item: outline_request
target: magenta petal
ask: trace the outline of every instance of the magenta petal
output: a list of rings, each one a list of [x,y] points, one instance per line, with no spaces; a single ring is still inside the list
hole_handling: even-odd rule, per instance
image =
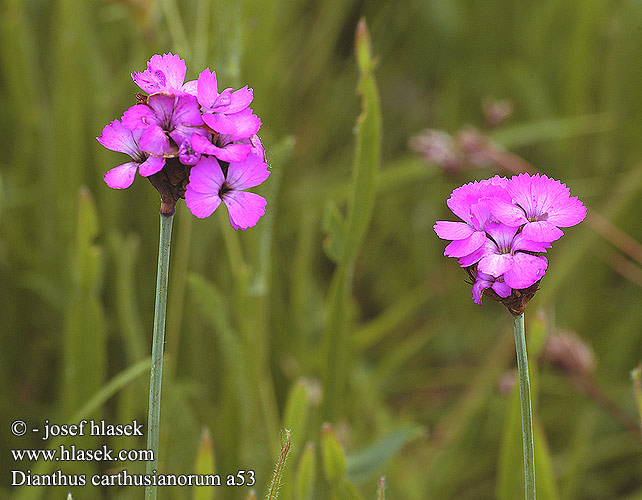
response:
[[[232,188],[238,190],[243,190],[258,186],[266,180],[270,174],[266,163],[262,159],[255,155],[249,154],[244,162],[230,162],[226,177],[228,185]]]
[[[510,254],[497,254],[493,253],[485,256],[479,261],[478,270],[495,277],[499,277],[513,267],[514,263],[514,257]]]
[[[546,252],[551,246],[550,242],[544,241],[539,242],[526,239],[522,233],[516,235],[513,241],[512,248],[515,251],[519,250],[533,252]]]
[[[147,105],[152,111],[154,115],[154,121],[149,123],[153,123],[167,129],[172,121],[175,107],[180,99],[172,93],[162,92],[148,96]],[[195,98],[188,94],[182,94],[181,97],[184,97],[189,100]]]
[[[221,134],[230,135],[235,134],[237,130],[236,122],[230,117],[226,115],[217,113],[204,113],[202,117],[203,121],[213,130]]]
[[[447,201],[447,205],[453,212],[456,215],[466,222],[471,222],[470,214],[472,206],[484,198],[494,197],[507,198],[508,196],[505,190],[505,187],[508,181],[504,178],[497,176],[490,179],[469,183],[455,189]]]
[[[136,162],[128,162],[110,170],[104,174],[104,180],[109,187],[116,189],[124,189],[128,187],[133,183],[138,165]]]
[[[252,146],[245,144],[227,144],[224,148],[212,147],[213,151],[211,154],[214,154],[219,160],[229,162],[239,162],[245,160],[249,154]]]
[[[246,139],[255,135],[261,127],[261,120],[254,114],[250,108],[246,108],[245,110],[228,116],[233,120],[237,131],[231,135],[230,140],[236,140]]]
[[[475,230],[467,224],[462,222],[441,221],[437,221],[433,227],[439,238],[449,240],[461,240],[469,237]]]
[[[255,136],[261,126],[261,120],[254,114],[250,108],[245,108],[247,109],[229,116],[236,121],[237,133],[232,135],[231,139],[236,140],[249,138]]]
[[[207,152],[209,148],[213,146],[210,139],[208,137],[197,134],[193,134],[191,138],[191,145],[194,150],[199,153],[204,154],[212,154]]]
[[[472,289],[472,293],[473,299],[475,303],[481,305],[483,292],[486,289],[490,287],[491,283],[490,281],[482,280],[478,279],[473,285]]]
[[[249,138],[249,142],[252,146],[251,153],[256,155],[262,159],[267,162],[267,160],[264,149],[260,140],[256,134]]]
[[[262,197],[253,193],[241,191],[229,191],[224,198],[224,202],[228,209],[230,223],[234,229],[240,229],[244,230],[250,227],[255,226],[259,219],[265,214],[266,200]]]
[[[147,177],[154,174],[158,172],[162,169],[165,164],[165,159],[161,157],[157,157],[149,156],[146,161],[139,165],[139,172],[141,176]]]
[[[204,137],[193,133],[191,140],[192,142],[192,148],[197,152],[204,154],[212,155],[216,156],[219,160],[227,162],[240,162],[246,159],[252,148],[252,144],[229,144],[222,148],[217,147]]]
[[[509,286],[504,282],[499,281],[495,281],[492,286],[492,288],[500,297],[505,298],[511,295],[512,291],[511,287]]]
[[[584,220],[586,213],[586,208],[576,196],[559,202],[549,213],[548,221],[558,227],[569,227],[575,225]]]
[[[140,138],[141,132],[134,132],[126,127],[118,120],[114,120],[104,127],[101,134],[97,139],[103,146],[111,150],[128,154],[132,158],[139,156],[139,149],[135,139]]]
[[[196,98],[193,95],[187,94],[179,95],[173,104],[173,109],[171,123],[174,126],[188,126],[195,127],[202,126],[203,122]]]
[[[183,86],[179,89],[183,92],[190,94],[194,96],[197,96],[197,80],[191,80],[182,85]]]
[[[169,140],[164,131],[158,126],[152,126],[145,130],[140,139],[139,143],[141,150],[155,156],[162,156],[169,155],[170,151],[170,145]]]
[[[538,242],[552,242],[560,238],[564,234],[563,231],[558,228],[554,225],[547,221],[539,221],[537,222],[529,222],[523,227],[521,235],[526,239]]]
[[[471,188],[468,184],[455,189],[446,203],[453,213],[465,222],[469,222],[471,220],[470,213],[470,209],[472,204],[477,202],[479,198],[475,196],[471,196]]]
[[[489,200],[489,207],[492,214],[501,222],[509,226],[518,227],[527,222],[524,212],[521,208],[506,201],[498,198],[493,198]]]
[[[202,154],[213,154],[208,152],[213,145],[210,140],[203,136],[196,134],[191,137],[191,144],[193,149],[198,152]]]
[[[199,218],[204,218],[208,217],[217,209],[221,202],[221,198],[216,194],[209,193],[211,194],[200,193],[190,189],[188,184],[185,194],[185,198],[186,204],[192,214]]]
[[[132,130],[141,129],[145,129],[157,123],[157,119],[155,113],[146,105],[140,103],[129,108],[123,115],[122,122],[125,127]]]
[[[144,91],[150,94],[161,91],[179,89],[183,84],[186,72],[186,67],[185,63],[179,56],[170,53],[162,55],[154,55],[147,64],[147,69],[142,72],[132,74],[133,81]]]
[[[158,75],[162,72],[165,80],[166,86],[173,89],[179,89],[183,84],[186,73],[186,66],[185,61],[178,56],[171,53],[160,55],[153,55],[147,67]]]
[[[471,254],[483,246],[486,241],[486,236],[484,232],[476,231],[470,235],[470,237],[460,240],[455,240],[448,245],[445,250],[444,255],[451,257],[460,258]]]
[[[507,190],[514,203],[518,205],[525,211],[527,215],[532,215],[536,205],[538,195],[532,193],[531,187],[532,179],[530,175],[526,173],[522,173],[509,179],[507,186]]]
[[[524,253],[519,252],[514,255],[514,264],[512,268],[504,274],[504,282],[513,289],[523,289],[532,285],[543,277],[547,268],[547,261],[545,257],[539,257]]]
[[[205,194],[218,194],[225,180],[222,170],[217,160],[211,157],[202,157],[200,161],[191,169],[189,179],[188,189],[197,192]]]
[[[478,262],[482,258],[490,252],[484,244],[481,247],[472,253],[461,258],[458,261],[461,267],[468,267]]]
[[[197,82],[197,90],[198,102],[203,108],[210,109],[214,104],[219,95],[217,88],[217,80],[215,71],[210,71],[208,67],[200,73]]]
[[[225,105],[219,105],[215,107],[215,111],[219,113],[231,114],[240,112],[248,107],[251,103],[253,99],[253,90],[246,86],[238,90],[231,92],[229,96],[229,103]]]

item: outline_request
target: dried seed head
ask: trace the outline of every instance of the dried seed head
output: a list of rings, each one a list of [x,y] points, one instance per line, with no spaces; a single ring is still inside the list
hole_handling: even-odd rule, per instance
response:
[[[543,350],[542,358],[564,374],[570,376],[588,377],[594,374],[596,366],[596,360],[593,351],[579,336],[574,333],[568,332],[561,332],[549,335]]]
[[[506,99],[495,100],[489,98],[482,101],[482,108],[486,125],[490,128],[496,127],[505,121],[513,114],[514,106],[510,100]]]
[[[512,391],[516,384],[516,370],[512,369],[503,373],[497,383],[497,388],[499,392],[502,396],[506,396],[510,395]]]
[[[439,130],[427,129],[417,136],[411,137],[408,144],[410,149],[421,154],[427,162],[443,167],[446,173],[454,173],[463,169],[465,165],[465,160],[464,155],[451,136],[445,132]]]

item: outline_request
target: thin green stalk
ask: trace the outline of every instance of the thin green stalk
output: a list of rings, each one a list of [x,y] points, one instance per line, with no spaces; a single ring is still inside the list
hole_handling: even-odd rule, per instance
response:
[[[524,323],[524,314],[513,316],[513,322],[517,361],[520,396],[523,440],[525,494],[526,500],[535,500],[536,496],[535,489],[535,469],[532,416],[527,354]]]
[[[149,405],[147,449],[153,450],[153,460],[147,462],[146,474],[154,474],[158,466],[158,454],[161,394],[164,340],[168,282],[171,235],[174,214],[168,216],[161,213],[160,218],[160,234],[155,309],[150,380]],[[157,489],[154,485],[145,487],[145,500],[156,500]]]

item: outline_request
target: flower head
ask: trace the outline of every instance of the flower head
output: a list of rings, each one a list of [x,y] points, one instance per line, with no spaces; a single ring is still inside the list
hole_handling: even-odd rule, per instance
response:
[[[186,64],[177,54],[154,55],[148,62],[146,71],[132,73],[133,82],[151,95],[137,94],[136,104],[128,109],[120,120],[115,120],[105,127],[98,141],[107,148],[128,154],[133,160],[114,168],[105,174],[105,182],[112,188],[125,188],[131,185],[137,171],[148,178],[161,195],[161,213],[168,215],[174,213],[176,202],[181,198],[186,198],[188,208],[199,218],[210,216],[222,201],[227,204],[231,225],[236,229],[245,229],[255,225],[265,212],[266,200],[256,194],[244,191],[262,183],[269,175],[264,149],[257,135],[261,122],[249,107],[253,99],[253,91],[247,86],[235,91],[228,87],[219,93],[216,74],[208,68],[200,74],[199,78],[185,83]]]
[[[538,175],[521,174],[510,179],[496,176],[490,179],[467,184],[454,190],[446,204],[463,222],[438,221],[433,228],[441,239],[451,240],[445,251],[446,256],[458,258],[460,265],[467,269],[473,281],[473,300],[480,305],[482,293],[504,303],[513,314],[520,314],[536,290],[548,267],[548,261],[543,255],[555,240],[562,236],[558,226],[566,227],[579,223],[585,217],[586,209],[577,198],[571,198],[568,189],[558,181]]]

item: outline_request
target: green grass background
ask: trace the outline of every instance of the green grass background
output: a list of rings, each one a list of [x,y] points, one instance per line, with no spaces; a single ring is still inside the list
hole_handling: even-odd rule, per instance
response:
[[[457,185],[498,173],[492,166],[447,177],[407,149],[407,140],[426,126],[454,133],[466,124],[482,126],[481,102],[485,97],[510,98],[517,112],[495,137],[544,173],[567,182],[572,192],[635,240],[642,241],[642,3],[635,0],[324,1],[88,0],[2,0],[0,7],[0,313],[0,470],[0,497],[16,500],[65,498],[70,488],[10,487],[10,469],[87,474],[144,471],[143,463],[15,463],[9,449],[43,447],[39,436],[12,437],[8,427],[18,418],[33,426],[92,418],[117,423],[145,421],[158,237],[158,195],[142,176],[126,191],[110,190],[101,175],[126,158],[101,147],[94,138],[135,101],[130,72],[143,70],[152,54],[173,51],[186,59],[190,80],[206,67],[216,70],[222,86],[251,86],[273,175],[257,191],[268,198],[268,214],[255,228],[235,234],[222,207],[210,219],[197,220],[179,203],[172,250],[161,439],[161,472],[170,473],[256,471],[256,497],[263,497],[279,452],[279,429],[292,428],[292,446],[279,498],[375,498],[379,475],[386,475],[386,498],[409,500],[519,499],[522,469],[515,399],[499,394],[496,382],[514,364],[510,316],[490,299],[480,309],[472,303],[464,272],[448,258],[432,229],[435,220],[452,218],[444,202]],[[598,385],[632,419],[637,418],[629,373],[642,359],[641,266],[584,223],[568,231],[549,253],[549,271],[527,312],[538,429],[538,486],[541,499],[642,499],[642,445],[601,407],[546,364],[538,366],[534,355],[546,334],[560,329],[576,331],[596,351]],[[364,15],[371,33],[382,124],[381,143],[377,139],[378,100],[369,71],[360,77],[353,44],[357,21]],[[196,490],[189,488],[160,489],[161,499],[247,498],[248,487]],[[142,488],[71,488],[75,499],[142,499]],[[113,448],[145,448],[143,439],[120,437],[105,441]],[[105,440],[87,437],[55,442],[96,449]],[[205,426],[211,434],[211,449],[200,439]],[[357,136],[354,131],[363,106],[366,111]]]

